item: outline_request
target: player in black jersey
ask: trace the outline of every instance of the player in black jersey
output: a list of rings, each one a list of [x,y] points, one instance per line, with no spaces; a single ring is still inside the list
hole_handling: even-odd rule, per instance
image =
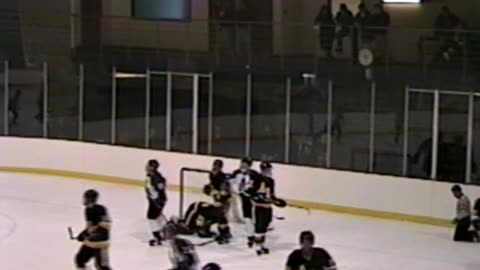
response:
[[[229,214],[228,213],[231,196],[230,184],[228,181],[228,176],[222,171],[223,167],[223,162],[217,159],[213,163],[212,170],[209,175],[210,183],[204,186],[204,192],[207,196],[211,196],[216,206],[221,207],[224,211],[225,215]]]
[[[198,263],[198,257],[192,243],[187,240],[177,237],[177,233],[175,225],[171,223],[167,223],[162,230],[164,236],[166,241],[168,241],[169,257],[171,262],[174,268],[170,270],[196,270]]]
[[[83,194],[83,203],[85,207],[86,229],[79,234],[76,239],[83,243],[75,258],[75,262],[77,269],[86,269],[86,265],[90,259],[95,258],[96,268],[100,270],[110,270],[109,257],[109,242],[111,225],[111,221],[107,209],[103,206],[97,203],[99,195],[97,191],[90,189]]]
[[[286,203],[284,200],[280,199],[275,196],[275,183],[272,177],[272,165],[268,162],[262,162],[260,166],[262,177],[255,178],[252,185],[246,192],[249,195],[253,205],[254,234],[254,241],[256,248],[257,255],[268,254],[270,250],[264,246],[266,238],[266,234],[269,226],[272,220],[273,214],[272,205],[276,205],[280,207],[285,207]]]
[[[149,160],[146,166],[146,172],[145,189],[148,202],[147,218],[149,222],[154,239],[150,240],[149,243],[152,246],[156,245],[160,245],[162,240],[161,231],[166,222],[166,220],[163,214],[163,209],[167,201],[166,188],[166,179],[158,172],[159,165],[158,161],[154,160]]]
[[[253,185],[254,181],[261,179],[261,175],[257,172],[251,168],[252,164],[252,160],[248,157],[244,157],[241,161],[239,169],[233,172],[231,180],[232,190],[234,194],[231,203],[231,209],[232,217],[236,222],[241,221],[238,212],[239,204],[242,210],[243,218],[246,224],[247,240],[248,246],[251,247],[253,246],[254,238],[254,228],[252,218],[252,203],[250,197],[251,196],[245,192]]]
[[[310,231],[303,231],[300,235],[300,241],[301,249],[294,250],[288,257],[285,270],[336,270],[337,268],[335,262],[327,251],[321,248],[314,247],[314,234]]]
[[[194,202],[189,206],[185,215],[185,220],[179,221],[193,233],[203,238],[216,237],[217,242],[220,244],[224,244],[228,243],[231,238],[230,228],[222,208],[213,204],[205,202]],[[212,232],[211,231],[211,226],[217,223],[218,235]]]

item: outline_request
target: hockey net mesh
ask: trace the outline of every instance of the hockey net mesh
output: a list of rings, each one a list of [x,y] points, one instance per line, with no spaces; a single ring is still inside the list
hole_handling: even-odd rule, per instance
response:
[[[204,185],[209,184],[209,175],[210,171],[205,169],[183,167],[180,171],[179,196],[179,217],[183,218],[188,206],[192,203],[199,200],[199,197],[203,201],[209,201],[209,198],[202,193]]]

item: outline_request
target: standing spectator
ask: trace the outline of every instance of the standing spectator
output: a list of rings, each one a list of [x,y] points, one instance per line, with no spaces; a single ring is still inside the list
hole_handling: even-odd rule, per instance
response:
[[[356,28],[360,34],[362,42],[367,42],[371,40],[370,29],[368,29],[370,25],[371,21],[371,14],[367,8],[366,8],[365,4],[361,3],[358,7],[358,11],[356,15],[355,16],[355,20]]]
[[[468,230],[471,224],[471,210],[470,199],[463,193],[462,188],[458,185],[454,185],[451,190],[455,198],[457,198],[456,215],[453,222],[456,226],[454,237],[454,241],[471,242],[473,241],[472,233]]]
[[[465,139],[463,135],[458,135],[454,137],[454,138],[452,143],[447,144],[447,153],[445,156],[444,175],[444,180],[451,182],[464,183],[465,181],[466,165],[467,161],[466,156],[467,148]],[[471,173],[475,174],[477,170],[477,166],[474,159],[472,154],[471,169]]]
[[[422,142],[415,153],[412,158],[412,163],[416,164],[420,163],[420,159],[423,158],[423,163],[421,164],[421,168],[424,174],[423,177],[429,178],[431,173],[432,156],[433,138],[428,138]],[[445,162],[446,150],[448,146],[444,139],[444,135],[441,131],[438,135],[438,139],[437,164],[437,176],[440,180],[444,178],[445,170]]]
[[[373,29],[373,33],[375,33],[377,39],[378,38],[386,35],[388,31],[388,27],[390,26],[390,16],[388,12],[384,10],[383,5],[381,4],[376,4],[374,7],[373,13],[371,18],[372,22]]]
[[[236,53],[240,55],[244,54],[248,54],[252,48],[251,39],[253,25],[251,25],[251,10],[250,12],[247,5],[244,1],[240,1],[235,8],[234,15],[236,23],[236,36],[235,34],[236,40]]]
[[[325,53],[328,58],[332,58],[332,52],[333,42],[335,34],[335,22],[333,18],[333,15],[328,5],[323,5],[315,20],[315,28],[318,29],[319,33],[320,47]]]
[[[219,39],[218,37],[219,47],[222,49],[230,50],[234,47],[235,39],[235,25],[233,21],[234,19],[234,10],[229,2],[222,2],[218,8],[218,12],[216,15],[218,21],[217,25],[218,29],[217,34],[218,32]]]
[[[456,15],[451,12],[448,6],[443,6],[440,13],[437,17],[435,21],[435,37],[436,37],[442,40],[449,39],[453,38],[453,29],[458,25],[460,20],[459,19]]]
[[[9,122],[10,125],[16,125],[18,120],[20,106],[19,106],[21,94],[21,90],[17,89],[14,93],[8,104]]]
[[[343,39],[351,34],[351,30],[353,26],[354,20],[353,13],[348,9],[347,5],[343,3],[343,4],[340,5],[340,9],[337,13],[335,19],[337,26],[338,29],[336,34],[337,42],[337,46],[336,50],[339,54],[343,52]]]

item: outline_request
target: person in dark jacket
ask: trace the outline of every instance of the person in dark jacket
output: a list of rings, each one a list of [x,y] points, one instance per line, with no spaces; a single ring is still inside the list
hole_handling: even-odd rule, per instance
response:
[[[448,6],[442,6],[440,14],[436,17],[435,24],[435,37],[436,37],[443,40],[447,39],[451,39],[453,37],[454,29],[460,22],[459,18],[452,12],[451,11]]]
[[[333,18],[333,15],[328,5],[323,5],[315,20],[315,25],[319,32],[319,39],[321,48],[325,53],[328,58],[332,58],[332,53],[333,43],[335,35],[335,22]]]
[[[371,26],[371,21],[372,21],[370,12],[365,5],[365,4],[361,3],[358,8],[358,11],[355,17],[356,30],[357,30],[361,37],[362,42],[366,42],[371,41],[371,36],[369,27]]]
[[[346,4],[341,4],[340,9],[336,15],[335,20],[338,27],[338,30],[336,34],[337,42],[337,46],[336,50],[339,54],[343,52],[343,42],[344,38],[349,36],[351,33],[352,28],[354,23],[354,18],[353,14],[348,8]]]
[[[375,4],[373,13],[371,17],[371,21],[373,28],[373,32],[377,37],[382,35],[386,35],[388,31],[388,27],[390,26],[390,16],[388,12],[384,9],[382,4]]]

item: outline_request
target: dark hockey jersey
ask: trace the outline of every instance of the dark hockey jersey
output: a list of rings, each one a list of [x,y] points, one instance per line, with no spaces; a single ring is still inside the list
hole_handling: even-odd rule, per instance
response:
[[[298,249],[292,252],[289,256],[286,264],[289,270],[298,270],[302,269],[311,270],[337,270],[336,265],[329,253],[325,250],[321,248],[314,248],[311,255],[308,259],[303,255],[302,250]]]
[[[198,263],[198,257],[195,250],[193,245],[190,241],[180,238],[175,238],[169,241],[169,254],[170,260],[175,270],[196,270]]]
[[[213,188],[219,190],[222,184],[228,180],[229,176],[223,172],[219,171],[221,172],[215,173],[215,174],[211,172],[209,175],[210,185],[212,185]]]
[[[98,226],[100,222],[105,222],[110,223],[111,219],[106,208],[102,205],[96,204],[92,206],[85,208],[85,216],[88,226],[88,230],[83,232],[82,233],[84,239],[94,242],[99,242],[108,241],[110,237],[108,229]]]
[[[231,196],[231,188],[230,183],[228,180],[229,176],[222,172],[220,172],[215,174],[211,173],[210,174],[209,176],[210,180],[210,184],[211,190],[209,195],[213,198],[214,202],[218,203],[223,204],[229,200]]]
[[[210,203],[206,202],[193,202],[188,208],[186,212],[185,217],[184,223],[189,229],[194,230],[199,229],[200,223],[202,227],[208,227],[212,224],[221,222],[224,218],[224,214],[222,209]]]
[[[259,177],[255,178],[252,184],[246,192],[250,196],[253,203],[258,206],[271,207],[275,199],[275,184],[273,178],[264,176]]]
[[[145,181],[145,185],[146,195],[149,200],[159,205],[163,205],[165,204],[167,200],[166,189],[166,179],[158,172],[155,172],[147,174],[147,177]]]

